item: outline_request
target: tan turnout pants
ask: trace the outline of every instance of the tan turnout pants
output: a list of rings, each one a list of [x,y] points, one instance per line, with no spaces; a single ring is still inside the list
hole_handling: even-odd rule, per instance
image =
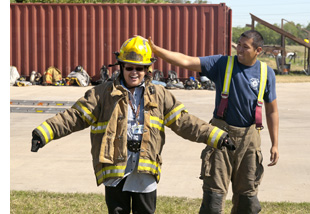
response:
[[[259,131],[255,129],[255,125],[245,128],[236,127],[228,125],[225,121],[213,118],[212,121],[212,125],[216,126],[228,132],[229,136],[236,146],[236,151],[229,151],[225,148],[218,150],[208,146],[203,150],[201,156],[202,160],[201,177],[203,180],[203,186],[204,194],[206,191],[222,195],[223,195],[221,204],[223,211],[225,198],[229,187],[230,181],[232,182],[233,200],[233,206],[232,213],[236,213],[240,212],[240,208],[237,206],[249,206],[246,210],[257,210],[255,211],[250,211],[247,213],[258,213],[260,210],[260,206],[256,196],[258,192],[258,186],[260,183],[263,176],[263,171],[264,171],[262,163],[261,142]],[[241,196],[247,198],[251,198],[255,197],[255,202],[249,202],[239,201]],[[207,206],[213,206],[208,204],[206,202]]]

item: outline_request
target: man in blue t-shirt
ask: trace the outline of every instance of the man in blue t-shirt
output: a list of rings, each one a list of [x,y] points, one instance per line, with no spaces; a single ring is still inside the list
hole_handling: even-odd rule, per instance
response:
[[[216,150],[208,146],[202,151],[202,162],[201,179],[203,179],[203,198],[199,213],[222,213],[225,199],[231,180],[233,193],[233,204],[232,213],[236,214],[245,213],[258,213],[262,210],[257,197],[258,187],[261,181],[263,175],[263,171],[261,148],[261,142],[258,124],[262,100],[258,106],[259,101],[258,96],[263,91],[263,99],[265,106],[265,112],[267,124],[271,141],[270,162],[267,166],[272,166],[276,165],[279,158],[278,145],[278,132],[279,120],[276,96],[275,75],[273,70],[267,65],[267,77],[265,82],[261,76],[264,64],[257,60],[257,56],[261,53],[263,45],[263,38],[261,34],[253,29],[245,32],[240,36],[237,47],[237,55],[232,57],[219,55],[200,57],[193,57],[161,48],[155,45],[149,37],[149,43],[154,54],[171,64],[194,71],[200,72],[201,76],[206,76],[216,84],[216,96],[214,114],[212,120],[212,124],[222,129],[226,130],[234,142],[236,149],[235,151],[229,151],[225,149],[220,150]],[[229,82],[228,86],[229,93],[228,98],[222,95],[224,81]],[[232,66],[231,79],[225,78],[226,68],[231,68],[227,66]],[[221,101],[227,98],[227,105],[222,106]],[[223,113],[219,115],[220,109],[224,109]],[[234,63],[229,64],[228,59]]]

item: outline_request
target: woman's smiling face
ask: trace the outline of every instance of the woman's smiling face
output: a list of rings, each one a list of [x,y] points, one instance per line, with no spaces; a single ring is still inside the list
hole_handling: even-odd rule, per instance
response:
[[[144,75],[145,76],[147,71],[147,67],[142,65],[137,65],[125,63],[123,69],[123,73],[124,79],[128,88],[132,88],[140,85],[144,79]]]

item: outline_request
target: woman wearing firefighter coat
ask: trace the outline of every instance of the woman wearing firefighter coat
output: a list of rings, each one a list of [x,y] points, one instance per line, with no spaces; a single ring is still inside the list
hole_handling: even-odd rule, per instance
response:
[[[44,122],[33,131],[33,151],[36,151],[53,140],[66,136],[74,132],[90,127],[91,137],[91,152],[93,160],[94,171],[98,186],[103,183],[107,186],[111,186],[112,182],[123,180],[128,174],[126,170],[126,165],[128,168],[128,154],[133,154],[138,153],[138,157],[135,169],[138,176],[145,174],[152,175],[155,184],[160,181],[162,159],[161,154],[165,141],[165,126],[170,128],[178,135],[186,139],[197,142],[204,143],[216,148],[221,148],[224,144],[228,149],[234,146],[229,144],[230,142],[226,132],[205,122],[190,114],[182,103],[176,100],[172,93],[160,85],[151,84],[150,67],[153,62],[149,58],[141,60],[132,61],[129,57],[132,57],[132,53],[139,53],[141,44],[145,47],[145,41],[140,37],[135,37],[126,41],[122,47],[120,53],[117,57],[121,70],[120,74],[116,79],[108,81],[89,90],[73,106],[62,113],[58,114]],[[140,125],[141,139],[138,143],[138,148],[135,144],[133,151],[131,146],[132,141],[128,139],[128,115],[132,109],[131,91],[135,91],[135,87],[142,87],[141,100],[143,100],[143,106],[139,105],[144,119]],[[127,72],[138,72],[137,69],[141,66],[146,69],[139,71],[144,72],[142,81],[138,82],[137,86],[129,88],[126,79]],[[128,71],[124,68],[124,64],[129,65],[136,66],[133,71]],[[150,212],[151,213],[155,212],[155,207],[154,205]],[[125,55],[126,51],[131,53],[131,56]],[[147,51],[151,53],[150,49],[147,43]],[[110,209],[108,201],[109,212],[114,212]]]

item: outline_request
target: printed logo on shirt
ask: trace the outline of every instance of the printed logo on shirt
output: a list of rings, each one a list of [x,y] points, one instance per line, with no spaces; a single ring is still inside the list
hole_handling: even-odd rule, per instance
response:
[[[258,90],[259,83],[259,79],[255,78],[251,78],[250,81],[251,88],[254,90]]]

